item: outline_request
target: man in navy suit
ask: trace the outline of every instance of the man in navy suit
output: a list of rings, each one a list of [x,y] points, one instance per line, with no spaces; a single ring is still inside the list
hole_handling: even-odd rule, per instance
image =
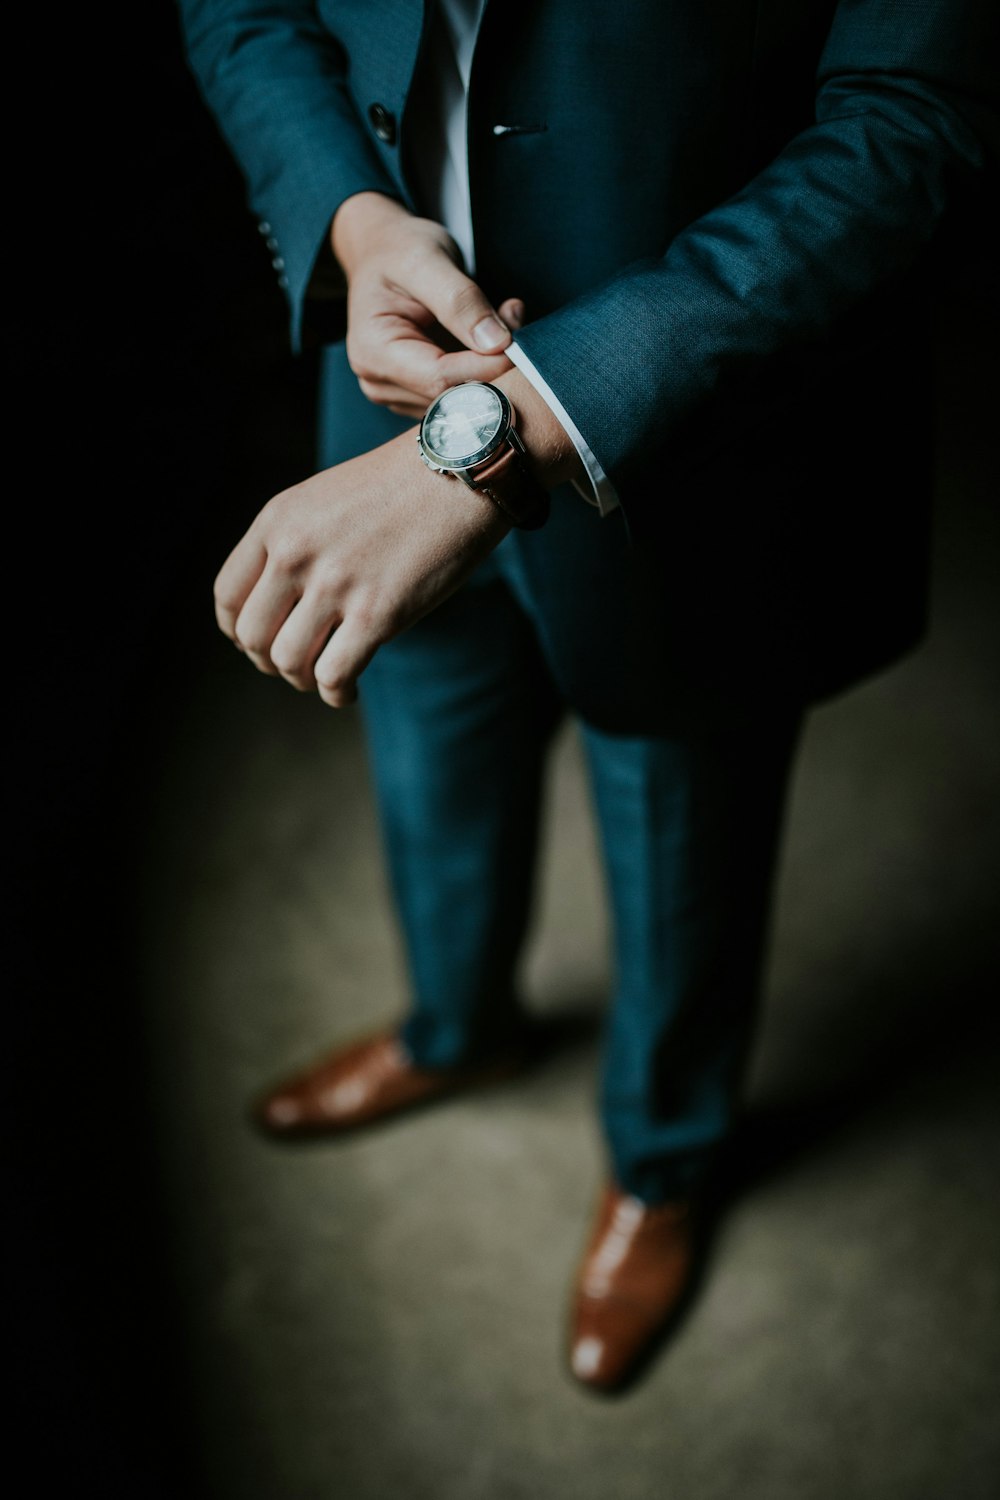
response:
[[[784,789],[804,708],[893,660],[920,637],[927,595],[926,312],[938,226],[996,157],[995,38],[989,0],[639,0],[635,5],[394,0],[181,0],[191,64],[240,163],[291,308],[293,342],[322,339],[321,472],[270,501],[224,564],[217,583],[218,623],[259,668],[342,707],[360,692],[413,986],[411,1014],[280,1086],[262,1105],[275,1133],[339,1132],[517,1068],[529,1043],[514,976],[530,907],[541,772],[551,729],[567,709],[579,720],[592,777],[615,922],[616,992],[608,1026],[601,1105],[610,1163],[596,1221],[574,1285],[569,1359],[576,1378],[600,1390],[621,1386],[674,1315],[691,1283],[709,1174],[728,1132],[751,1030]]]

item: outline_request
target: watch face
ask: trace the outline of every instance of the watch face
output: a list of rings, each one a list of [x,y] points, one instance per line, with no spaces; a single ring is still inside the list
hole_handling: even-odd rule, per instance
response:
[[[447,390],[432,406],[424,419],[421,432],[422,442],[433,458],[448,465],[460,466],[482,455],[504,426],[504,408],[500,395],[492,387],[477,383],[470,383]]]

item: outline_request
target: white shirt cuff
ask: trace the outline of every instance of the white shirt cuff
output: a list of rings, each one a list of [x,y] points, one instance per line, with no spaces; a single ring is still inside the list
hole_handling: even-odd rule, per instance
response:
[[[588,503],[596,506],[602,518],[618,508],[621,503],[615,490],[596,457],[558,399],[527,356],[514,341],[503,351],[511,362],[525,377],[546,403],[565,430],[585,467],[590,483],[589,488],[574,480],[574,486]]]

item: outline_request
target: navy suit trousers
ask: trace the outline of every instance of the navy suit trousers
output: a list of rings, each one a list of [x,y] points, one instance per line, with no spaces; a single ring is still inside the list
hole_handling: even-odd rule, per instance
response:
[[[765,929],[784,795],[801,715],[791,711],[752,723],[745,719],[676,737],[614,734],[581,720],[613,914],[615,985],[605,1035],[601,1111],[611,1173],[623,1188],[653,1203],[698,1188],[728,1132],[756,1009]],[[509,538],[453,599],[378,652],[361,679],[361,694],[392,882],[408,956],[414,995],[401,1037],[419,1065],[445,1067],[486,1057],[518,1037],[524,1025],[516,969],[530,914],[543,770],[553,730],[567,709],[554,685],[532,615],[516,539]],[[612,660],[594,669],[615,671]]]

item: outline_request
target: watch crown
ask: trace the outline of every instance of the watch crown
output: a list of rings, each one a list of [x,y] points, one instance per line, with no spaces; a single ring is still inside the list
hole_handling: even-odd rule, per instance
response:
[[[428,456],[418,436],[418,447],[422,461],[427,468],[436,473],[442,473],[446,472],[441,466],[433,462]]]

